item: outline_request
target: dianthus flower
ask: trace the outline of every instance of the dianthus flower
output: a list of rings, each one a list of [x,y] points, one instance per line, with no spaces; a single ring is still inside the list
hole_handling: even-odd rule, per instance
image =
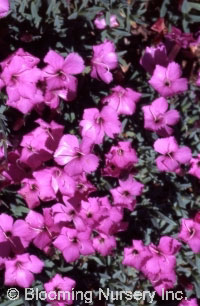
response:
[[[152,75],[157,64],[158,65],[165,67],[169,64],[169,60],[167,56],[167,53],[165,45],[161,44],[155,47],[146,47],[145,51],[143,55],[140,60],[140,63],[147,72],[151,75]]]
[[[44,248],[51,244],[53,238],[59,233],[60,229],[57,225],[54,224],[53,219],[50,214],[51,210],[50,208],[47,208],[43,209],[43,215],[39,213],[32,210],[30,210],[30,211],[26,217],[25,220],[29,228],[29,235],[33,241],[34,245],[41,250],[44,250]]]
[[[181,70],[180,65],[174,62],[171,62],[166,68],[162,66],[158,65],[156,65],[156,67],[153,73],[153,75],[149,82],[152,87],[159,92],[160,95],[164,97],[170,97],[176,94],[182,93],[182,92],[186,91],[188,87],[188,83],[186,78],[181,78]]]
[[[44,266],[44,264],[39,258],[34,255],[31,255],[27,253],[20,255],[16,255],[15,259],[5,261],[5,279],[4,281],[5,285],[10,286],[19,286],[23,288],[29,288],[32,284],[34,280],[34,274],[37,274],[41,272]]]
[[[111,254],[112,250],[116,248],[116,240],[114,236],[106,235],[102,233],[97,236],[98,237],[93,238],[93,246],[95,250],[99,252],[102,256],[106,256]]]
[[[160,240],[158,247],[151,243],[151,244],[147,246],[143,245],[142,241],[138,240],[133,240],[133,247],[129,248],[125,248],[124,255],[123,264],[134,267],[142,272],[151,282],[158,294],[161,295],[163,289],[166,290],[174,287],[176,280],[176,275],[175,270],[176,260],[175,255],[182,245],[177,241],[177,240],[167,236],[163,236]]]
[[[199,180],[200,178],[200,154],[197,154],[199,155],[195,158],[191,158],[190,163],[191,167],[188,172],[190,174],[197,177]]]
[[[47,84],[47,91],[58,90],[65,90],[65,97],[63,94],[62,98],[67,101],[71,101],[76,97],[77,85],[77,80],[74,75],[82,73],[84,69],[84,63],[82,58],[76,53],[70,53],[65,59],[60,55],[56,51],[51,50],[45,55],[44,61],[47,65],[43,70],[45,79]]]
[[[190,246],[194,253],[199,253],[200,251],[200,223],[192,219],[187,219],[183,218],[181,221],[181,229],[179,234],[179,238]]]
[[[13,218],[5,213],[1,213],[3,214],[0,214],[0,257],[6,257],[10,256],[11,252],[15,253],[19,253],[23,252],[25,248],[29,245],[31,239],[29,239],[29,230],[27,225],[25,221],[19,219],[14,222]]]
[[[89,255],[94,253],[94,248],[93,250],[92,242],[90,237],[91,235],[91,231],[89,230],[82,232],[78,232],[77,230],[64,227],[63,227],[61,231],[59,236],[57,237],[53,243],[55,247],[57,247],[62,252],[65,259],[68,263],[76,260],[79,259],[80,255]]]
[[[172,134],[174,130],[170,127],[174,125],[180,120],[180,115],[178,111],[174,110],[168,110],[167,112],[168,107],[168,103],[166,99],[162,97],[160,97],[152,102],[152,104],[144,106],[142,108],[144,115],[144,128],[148,129],[149,130],[157,132],[159,135],[163,136],[167,136]]]
[[[103,170],[103,175],[117,177],[121,176],[120,175],[123,171],[127,173],[127,171],[130,172],[135,164],[139,161],[138,160],[135,150],[131,147],[131,142],[127,141],[121,141],[120,143],[119,141],[117,146],[112,146],[109,152],[105,155],[106,159],[106,166]]]
[[[102,144],[105,133],[108,137],[113,138],[115,134],[119,134],[121,130],[121,124],[119,120],[116,112],[113,108],[109,106],[105,106],[100,112],[97,108],[84,109],[83,119],[80,123],[81,129],[81,133],[83,137],[85,136],[90,138],[95,144]]]
[[[46,291],[49,296],[50,293],[50,298],[48,301],[52,303],[52,297],[55,304],[56,303],[57,306],[64,305],[71,305],[73,304],[73,300],[71,294],[70,294],[74,288],[76,284],[76,283],[73,279],[66,277],[62,277],[61,275],[57,274],[49,281],[50,282],[44,284],[45,291]],[[55,292],[56,296],[53,294],[49,292]],[[63,295],[62,293],[63,291]],[[66,291],[66,295],[65,293]],[[57,300],[56,299],[57,296]]]
[[[110,83],[113,79],[112,73],[109,71],[115,69],[117,66],[117,54],[115,53],[115,49],[114,44],[110,41],[105,41],[104,43],[94,46],[93,47],[93,52],[92,63],[91,61],[92,66],[91,77],[96,79],[100,79],[104,81],[106,83]]]
[[[1,0],[0,5],[0,18],[1,18],[5,17],[8,13],[10,6],[9,0]]]
[[[114,204],[116,204],[125,208],[128,208],[129,210],[133,210],[135,206],[136,203],[135,198],[136,196],[141,195],[144,185],[138,182],[130,175],[127,180],[119,180],[119,187],[110,190],[114,200]]]
[[[84,171],[87,172],[91,172],[96,170],[97,169],[99,160],[97,156],[91,153],[92,143],[89,137],[84,137],[81,142],[80,145],[77,137],[73,135],[67,134],[62,137],[60,141],[57,149],[54,154],[54,158],[57,164],[61,165],[65,165],[64,169],[67,174],[71,175],[75,175],[80,174]]]
[[[183,299],[180,304],[177,305],[180,306],[198,306],[198,302],[196,298],[193,298],[185,300]]]
[[[124,88],[120,86],[115,86],[117,87],[112,88],[112,93],[108,96],[104,98],[102,102],[106,103],[116,111],[118,115],[122,114],[127,115],[133,115],[136,109],[136,104],[139,100],[141,98],[141,94],[135,91],[130,88]]]
[[[179,168],[180,170],[180,165],[182,164],[186,164],[190,162],[192,156],[190,148],[185,146],[183,147],[179,147],[176,141],[175,137],[171,136],[165,138],[157,139],[154,144],[154,150],[163,155],[157,157],[156,162],[158,169],[162,171],[172,171],[170,172],[178,171]]]

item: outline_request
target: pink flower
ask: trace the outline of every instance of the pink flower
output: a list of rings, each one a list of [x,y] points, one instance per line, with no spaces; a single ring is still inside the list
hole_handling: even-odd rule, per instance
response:
[[[75,75],[83,72],[84,68],[84,63],[82,58],[76,53],[70,53],[65,59],[55,51],[50,50],[44,58],[44,62],[48,64],[43,70],[44,72],[44,76],[46,80],[47,84],[47,88],[49,91],[56,90],[66,90],[66,96],[61,97],[68,101],[72,100],[76,97],[77,83],[77,79],[72,75]]]
[[[141,97],[141,94],[135,91],[130,88],[124,88],[120,86],[115,86],[117,87],[112,88],[112,94],[108,96],[103,99],[103,103],[105,103],[107,102],[109,106],[110,106],[116,111],[118,115],[122,114],[127,115],[131,115],[135,112],[136,106],[136,104]]]
[[[60,292],[58,298],[58,302],[63,302],[68,305],[69,305],[73,304],[73,300],[70,294],[74,288],[76,284],[76,282],[70,278],[66,277],[62,277],[61,275],[57,274],[49,281],[50,282],[44,284],[45,292],[46,290],[47,294],[50,294],[50,297],[54,298],[54,295],[51,296],[50,292],[56,292],[58,291],[69,292],[69,296],[68,294],[65,294],[63,297],[61,293]],[[54,304],[56,301],[56,297],[54,300]],[[49,300],[50,303],[53,300]]]
[[[18,191],[19,194],[23,196],[29,208],[32,209],[40,205],[39,192],[39,188],[36,182],[36,180],[32,179],[24,178],[26,179],[23,179],[21,183],[22,183],[22,188],[19,190]]]
[[[52,240],[55,236],[55,235],[59,233],[60,228],[54,224],[53,220],[54,219],[49,217],[50,210],[50,208],[43,209],[43,215],[32,210],[30,210],[30,211],[26,217],[25,221],[29,227],[30,234],[29,234],[32,240],[34,245],[41,250],[43,250],[48,246],[51,244]]]
[[[80,232],[76,231],[78,230],[63,227],[60,233],[60,234],[55,240],[53,244],[56,247],[62,252],[66,262],[72,262],[78,259],[79,259],[80,255],[89,255],[94,253],[94,251],[90,237],[91,233],[90,231]]]
[[[133,179],[133,178],[130,174],[127,180],[119,180],[119,187],[110,190],[114,200],[114,204],[116,204],[128,209],[132,211],[134,208],[136,203],[135,198],[136,196],[141,195],[144,185],[140,183]]]
[[[172,136],[169,137],[156,140],[154,144],[154,148],[158,153],[163,154],[157,158],[156,161],[157,166],[160,171],[169,171],[173,172],[178,170],[179,169],[181,164],[185,164],[189,163],[192,156],[190,148],[185,146],[183,147],[179,147],[177,143],[175,138]]]
[[[100,235],[94,238],[93,239],[93,245],[94,249],[100,253],[103,256],[111,255],[112,250],[116,248],[116,240],[114,236],[106,235],[101,233]]]
[[[112,235],[118,231],[119,229],[120,231],[120,227],[123,227],[121,223],[120,223],[123,217],[123,209],[120,207],[115,207],[111,205],[107,197],[102,197],[104,198],[97,198],[100,204],[101,213],[102,215],[102,219],[96,227],[97,231],[100,233],[102,233],[108,235]]]
[[[152,86],[153,88],[159,92],[161,96],[165,97],[169,97],[183,92],[187,90],[188,86],[187,82],[188,83],[186,78],[181,78],[181,70],[180,66],[176,63],[175,62],[171,62],[166,68],[157,64],[153,74],[153,75],[149,82]]]
[[[190,174],[197,177],[199,180],[200,178],[200,154],[198,154],[197,158],[191,158],[190,163],[191,167],[189,171],[187,172]]]
[[[60,165],[65,165],[65,172],[70,175],[75,175],[80,174],[84,171],[87,172],[91,172],[96,170],[97,169],[99,160],[97,156],[91,153],[91,149],[92,145],[90,138],[84,137],[80,145],[77,137],[73,135],[67,134],[62,137],[60,141],[57,149],[54,154],[54,158],[56,162]]]
[[[157,274],[161,276],[162,279],[162,274],[173,272],[174,269],[176,264],[176,259],[174,255],[180,249],[181,245],[177,240],[167,236],[163,236],[160,240],[158,247],[151,243],[148,247],[151,253],[152,257],[147,262],[145,266],[146,273],[149,274]]]
[[[8,257],[11,253],[12,252],[16,253],[20,253],[24,251],[24,250],[29,244],[31,239],[29,237],[29,230],[27,225],[25,221],[19,219],[14,222],[13,218],[5,213],[1,213],[3,214],[0,214],[0,257]]]
[[[56,199],[56,194],[54,189],[52,185],[52,173],[51,168],[46,168],[38,171],[34,171],[33,174],[34,179],[35,177],[38,193],[39,198],[43,201],[50,201]]]
[[[96,25],[96,28],[101,30],[105,29],[107,25],[106,22],[105,17],[104,19],[103,14],[102,12],[98,14],[94,21],[95,27]],[[115,15],[110,15],[110,26],[111,28],[118,27],[119,25],[119,24]]]
[[[43,262],[37,257],[35,255],[31,255],[27,253],[20,255],[16,255],[15,259],[5,261],[5,279],[4,281],[5,285],[10,286],[19,286],[23,288],[29,288],[32,284],[34,280],[34,274],[37,274],[41,272],[44,266]]]
[[[69,227],[73,224],[75,228],[79,231],[83,231],[86,230],[86,225],[82,219],[79,213],[80,211],[79,207],[75,207],[64,199],[65,206],[64,204],[58,203],[52,206],[51,211],[53,219],[55,223],[56,224],[60,224],[65,223],[66,226],[68,223]]]
[[[192,219],[187,219],[183,218],[181,222],[181,229],[179,234],[179,238],[189,245],[191,249],[192,249],[194,253],[199,253],[200,251],[200,223]]]
[[[171,30],[172,31],[165,36],[170,39],[172,41],[174,41],[183,48],[187,48],[188,47],[190,43],[194,41],[193,35],[190,33],[182,33],[182,31],[176,27],[172,26]]]
[[[151,105],[147,105],[142,107],[144,115],[144,128],[157,132],[159,135],[164,136],[171,135],[173,132],[173,128],[172,130],[171,126],[176,124],[179,121],[180,117],[179,112],[175,110],[171,110],[167,111],[168,107],[168,103],[166,99],[162,97],[159,98],[153,101]]]
[[[53,121],[47,123],[41,119],[35,121],[38,125],[41,125],[29,133],[23,136],[23,138],[20,144],[23,148],[21,153],[20,160],[23,163],[34,169],[38,168],[45,161],[51,159],[53,152],[57,147],[63,132],[64,126],[60,125]]]
[[[10,6],[9,0],[1,0],[0,5],[0,18],[1,18],[5,17],[8,13]]]
[[[176,281],[176,277],[175,270],[176,260],[175,255],[182,245],[177,241],[177,240],[167,236],[163,236],[160,240],[158,247],[151,243],[148,247],[143,245],[142,241],[138,240],[133,240],[133,247],[129,248],[125,248],[124,253],[124,257],[123,264],[134,267],[142,272],[151,282],[158,294],[161,295],[163,289],[165,290],[174,287]]]
[[[22,56],[14,54],[9,59],[5,65],[2,73],[1,77],[3,81],[6,86],[6,90],[8,95],[8,104],[16,108],[23,113],[27,113],[37,104],[43,101],[42,93],[37,89],[36,84],[39,80],[41,76],[41,70],[34,66],[30,66],[26,59]]]
[[[189,299],[181,301],[181,303],[177,306],[198,306],[198,302],[196,298],[193,298]]]
[[[97,108],[84,109],[83,119],[80,123],[81,129],[81,134],[83,137],[85,136],[90,138],[93,142],[97,144],[101,144],[103,140],[105,134],[109,137],[113,139],[115,134],[119,134],[121,130],[121,124],[118,118],[117,114],[115,110],[109,106],[104,106],[100,113]]]
[[[105,41],[104,43],[94,46],[93,47],[93,52],[92,63],[91,61],[92,66],[91,77],[96,79],[100,79],[104,81],[106,84],[110,83],[113,79],[112,73],[109,71],[115,69],[117,66],[117,54],[115,53],[115,49],[114,44],[110,41]]]
[[[142,270],[144,266],[144,265],[147,261],[147,260],[151,258],[151,254],[149,249],[145,246],[141,240],[133,240],[132,243],[132,247],[125,248],[124,251],[124,258],[122,262],[125,266],[126,265],[136,268],[138,270]]]
[[[134,165],[134,164],[138,162],[138,159],[135,151],[131,146],[131,142],[127,141],[121,141],[120,143],[119,141],[117,146],[112,146],[109,152],[105,155],[106,157],[106,166],[103,170],[103,174],[107,176],[119,177],[123,172],[127,172],[126,173],[131,171]]]
[[[147,72],[151,75],[152,75],[157,64],[164,67],[167,67],[169,60],[167,56],[167,53],[165,45],[161,44],[154,47],[146,47],[145,51],[143,55],[140,60],[140,63]]]

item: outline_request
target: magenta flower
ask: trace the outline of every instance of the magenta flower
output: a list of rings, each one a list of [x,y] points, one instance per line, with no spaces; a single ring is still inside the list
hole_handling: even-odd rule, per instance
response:
[[[60,224],[65,223],[66,226],[68,223],[69,227],[73,224],[75,228],[79,231],[83,231],[86,230],[86,225],[82,219],[79,213],[80,211],[79,207],[75,207],[68,202],[64,199],[65,205],[58,203],[52,206],[51,211],[53,219],[55,223],[56,224]]]
[[[92,143],[90,139],[86,137],[84,137],[80,145],[77,137],[73,135],[67,134],[62,137],[60,141],[57,149],[54,154],[54,158],[56,162],[60,165],[65,165],[65,172],[70,175],[75,175],[80,174],[84,171],[87,172],[91,172],[96,170],[97,169],[99,160],[97,156],[91,153]]]
[[[141,240],[133,240],[133,247],[129,248],[125,248],[124,255],[123,264],[134,267],[142,272],[151,282],[158,294],[161,295],[163,289],[166,290],[174,287],[176,281],[176,277],[175,270],[176,260],[175,255],[182,245],[177,241],[177,240],[167,236],[163,236],[160,240],[160,242],[158,246],[151,244],[148,246],[144,246]]]
[[[87,201],[81,201],[81,206],[79,214],[80,216],[84,221],[86,225],[93,229],[99,222],[102,217],[102,211],[100,205],[100,204],[97,198],[93,198],[89,197]]]
[[[122,224],[120,223],[123,218],[123,209],[120,207],[115,207],[111,205],[107,197],[102,197],[104,198],[98,198],[98,200],[100,203],[102,218],[101,222],[96,226],[97,231],[100,233],[106,234],[107,235],[112,235],[117,232]]]
[[[51,292],[63,291],[64,292],[70,292],[75,288],[76,284],[76,283],[73,279],[66,277],[62,277],[61,275],[57,274],[49,281],[49,282],[44,284],[45,291],[46,291],[48,295]],[[72,305],[74,303],[70,295],[68,298],[68,294],[65,294],[63,297],[61,293],[59,293],[58,300],[59,303],[63,303],[62,302],[68,305]],[[56,297],[54,300],[54,304],[56,301]],[[49,302],[52,302],[52,300],[49,300]],[[54,297],[54,296],[55,295],[51,296]]]
[[[112,254],[112,250],[116,248],[116,240],[114,236],[107,235],[103,234],[100,234],[100,235],[94,238],[93,239],[93,245],[94,249],[100,253],[103,256],[111,255]]]
[[[119,134],[121,130],[121,124],[118,118],[117,114],[115,110],[109,106],[105,106],[101,111],[101,112],[96,108],[85,109],[84,111],[83,118],[80,123],[81,129],[81,134],[83,137],[85,136],[90,138],[93,142],[97,144],[101,144],[103,140],[105,133],[108,137],[113,138],[115,134]]]
[[[16,255],[15,259],[5,261],[5,279],[4,281],[5,285],[10,286],[18,286],[24,288],[29,288],[32,284],[34,280],[34,274],[37,274],[41,272],[44,266],[44,264],[39,258],[34,255],[31,255],[27,253],[20,255]]]
[[[167,53],[165,45],[161,44],[160,44],[155,47],[146,47],[145,51],[143,55],[140,60],[140,63],[147,72],[151,75],[152,75],[157,64],[164,67],[167,67],[169,60],[167,56]]]
[[[170,62],[166,69],[164,66],[156,65],[153,75],[149,82],[152,87],[159,92],[160,95],[164,97],[169,97],[183,92],[187,90],[188,86],[188,83],[186,78],[181,78],[181,70],[180,66],[176,63],[174,62]]]
[[[70,198],[74,196],[75,190],[75,182],[73,178],[69,176],[62,170],[56,167],[52,167],[54,168],[51,168],[51,186],[56,194],[59,190],[61,193],[61,194]]]
[[[68,101],[72,100],[76,97],[77,85],[77,79],[73,75],[79,74],[83,72],[84,68],[84,63],[82,58],[76,53],[70,53],[65,59],[55,51],[50,50],[44,58],[44,62],[48,64],[43,70],[45,79],[46,79],[47,87],[48,91],[57,90],[66,90],[66,97],[62,96],[62,98]]]
[[[30,236],[33,241],[34,245],[41,250],[43,250],[48,246],[51,244],[52,240],[59,232],[60,228],[56,225],[54,224],[53,219],[54,218],[50,218],[49,214],[51,210],[49,209],[51,208],[45,208],[47,209],[43,209],[43,215],[32,210],[31,209],[27,216],[25,220],[29,228]]]
[[[185,300],[183,299],[180,304],[177,305],[180,306],[198,306],[198,302],[196,298],[193,298]]]
[[[190,163],[191,167],[188,172],[190,174],[197,177],[199,180],[200,178],[200,154],[197,154],[199,155],[195,158],[191,158]]]
[[[1,0],[0,5],[0,18],[1,18],[5,17],[8,13],[10,6],[9,0]]]
[[[193,35],[190,33],[182,33],[182,31],[176,27],[172,26],[171,31],[170,33],[166,34],[166,37],[172,41],[176,42],[180,47],[184,48],[188,48],[189,44],[194,41]]]
[[[141,94],[135,91],[130,88],[124,88],[120,86],[115,86],[117,87],[112,88],[112,94],[104,98],[102,102],[105,103],[107,102],[109,106],[113,108],[117,113],[118,115],[122,114],[127,115],[132,115],[135,111],[136,107],[136,103],[138,102],[141,97]]]
[[[160,171],[168,171],[172,172],[177,171],[180,169],[180,165],[182,164],[186,164],[190,162],[192,155],[190,148],[185,146],[183,147],[179,147],[176,141],[175,137],[171,136],[170,137],[158,139],[154,142],[154,150],[163,155],[157,157],[156,162],[157,166]]]
[[[163,136],[167,136],[172,134],[174,130],[170,127],[174,125],[179,121],[180,117],[180,116],[179,112],[175,110],[171,110],[167,111],[168,107],[168,103],[166,99],[162,97],[159,98],[153,101],[151,105],[147,105],[142,107],[144,115],[144,128],[148,129],[149,130],[157,132],[159,135]]]
[[[18,191],[19,194],[22,195],[26,202],[28,207],[31,209],[32,209],[40,205],[39,191],[39,187],[36,182],[36,180],[32,179],[24,178],[26,179],[23,179],[21,183],[22,183],[22,188],[19,190]]]
[[[52,172],[51,168],[46,168],[38,171],[34,171],[33,174],[32,174],[36,181],[36,182],[38,193],[39,198],[43,201],[50,201],[56,199],[56,194],[54,189],[52,185]]]
[[[179,234],[179,238],[190,246],[194,253],[199,253],[200,251],[200,223],[192,219],[187,219],[183,218],[181,222],[181,229]]]
[[[151,243],[148,247],[152,255],[151,259],[148,260],[145,266],[146,273],[149,274],[160,274],[162,279],[162,274],[173,272],[174,269],[176,264],[176,259],[174,255],[175,254],[177,253],[181,246],[181,242],[180,244],[176,239],[170,238],[172,237],[163,236],[160,240],[158,247]]]
[[[142,270],[144,266],[144,265],[147,261],[147,260],[151,258],[151,254],[149,249],[145,246],[141,240],[133,240],[132,243],[132,247],[125,248],[124,251],[124,257],[122,263],[125,265],[130,266],[138,270]]]
[[[134,208],[136,203],[135,198],[136,196],[141,195],[144,185],[138,182],[130,175],[129,175],[128,179],[124,180],[119,180],[119,187],[110,190],[114,200],[114,204],[116,204],[128,209],[132,211]]]
[[[23,99],[26,101],[30,99],[33,107],[35,104],[43,101],[43,97],[37,90],[36,84],[39,80],[41,76],[41,70],[35,67],[31,67],[27,63],[23,56],[20,56],[15,54],[4,68],[1,77],[6,86],[6,89],[10,103],[14,100],[17,104],[19,99]],[[26,113],[26,111],[32,109],[27,106],[24,107],[22,103],[19,102],[19,105],[22,105],[22,112]],[[21,111],[20,107],[18,111]]]
[[[105,155],[106,157],[106,166],[103,170],[103,175],[117,177],[119,177],[121,173],[126,172],[126,173],[131,171],[134,165],[134,164],[138,162],[138,159],[135,151],[131,146],[131,142],[127,141],[122,141],[124,142],[118,142],[118,146],[112,146],[109,152]]]
[[[91,77],[97,79],[103,80],[107,84],[111,82],[113,79],[112,73],[109,71],[115,69],[117,66],[117,54],[115,53],[115,49],[114,44],[110,41],[105,41],[104,43],[94,46],[93,47],[93,55],[91,63],[92,65]]]
[[[23,252],[25,248],[29,245],[31,239],[29,236],[29,230],[27,225],[25,221],[19,219],[14,222],[13,218],[5,213],[1,213],[3,214],[0,214],[0,257],[8,257],[11,253],[11,252],[15,253],[19,253]]]
[[[61,231],[59,236],[57,237],[53,243],[55,247],[57,247],[62,253],[67,263],[72,262],[78,259],[79,259],[80,255],[89,255],[94,253],[94,251],[90,237],[91,236],[91,232],[90,231],[78,232],[77,230],[64,227],[63,227]]]
[[[94,21],[94,23],[96,27],[96,28],[101,30],[105,29],[108,24],[106,24],[106,21],[104,17],[102,12],[100,13],[96,16],[96,17]],[[118,21],[117,20],[116,15],[110,15],[110,26],[111,28],[118,27],[119,25]]]

